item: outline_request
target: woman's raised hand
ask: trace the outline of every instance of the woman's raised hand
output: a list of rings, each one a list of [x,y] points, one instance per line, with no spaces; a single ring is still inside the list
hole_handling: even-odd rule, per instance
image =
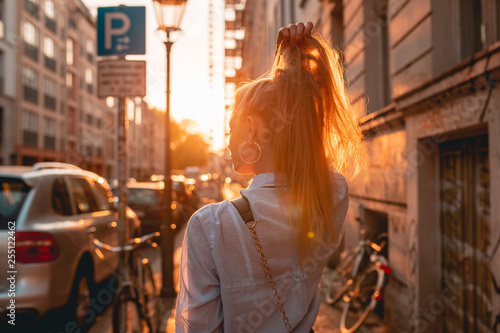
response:
[[[288,47],[292,42],[299,46],[302,44],[302,40],[311,36],[312,31],[313,27],[313,23],[309,22],[305,24],[301,22],[294,24],[290,24],[287,26],[280,29],[278,33],[276,45],[277,45],[277,50],[280,45],[282,50]]]

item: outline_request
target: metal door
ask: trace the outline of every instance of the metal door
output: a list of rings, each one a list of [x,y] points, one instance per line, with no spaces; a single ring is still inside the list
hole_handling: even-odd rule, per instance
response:
[[[446,142],[440,145],[441,215],[443,291],[442,295],[445,302],[444,313],[444,332],[452,333],[459,332],[492,332],[488,325],[491,321],[491,293],[492,293],[490,260],[487,254],[487,250],[490,245],[490,189],[488,151],[488,135],[482,135],[476,137]]]

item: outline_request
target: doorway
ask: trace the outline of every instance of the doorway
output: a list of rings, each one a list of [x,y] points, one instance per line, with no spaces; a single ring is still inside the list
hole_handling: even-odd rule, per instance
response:
[[[488,327],[491,317],[491,265],[487,252],[490,245],[490,190],[488,144],[488,134],[445,142],[440,145],[440,209],[442,252],[442,289],[445,300],[444,319],[444,332],[452,333],[459,332],[491,332]]]

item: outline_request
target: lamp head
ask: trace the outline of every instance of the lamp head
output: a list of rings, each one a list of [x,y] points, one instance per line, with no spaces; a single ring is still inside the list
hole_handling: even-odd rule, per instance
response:
[[[180,30],[180,26],[184,12],[187,0],[153,0],[154,8],[157,19],[159,26],[159,30],[162,30],[168,33]]]

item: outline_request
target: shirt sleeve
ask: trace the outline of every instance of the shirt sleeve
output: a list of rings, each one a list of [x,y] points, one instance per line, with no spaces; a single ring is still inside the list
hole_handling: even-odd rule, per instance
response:
[[[220,293],[220,283],[208,241],[201,226],[199,218],[199,214],[194,214],[188,224],[182,247],[179,284],[179,292],[177,300],[175,320],[175,332],[223,332],[223,320],[222,303]]]

